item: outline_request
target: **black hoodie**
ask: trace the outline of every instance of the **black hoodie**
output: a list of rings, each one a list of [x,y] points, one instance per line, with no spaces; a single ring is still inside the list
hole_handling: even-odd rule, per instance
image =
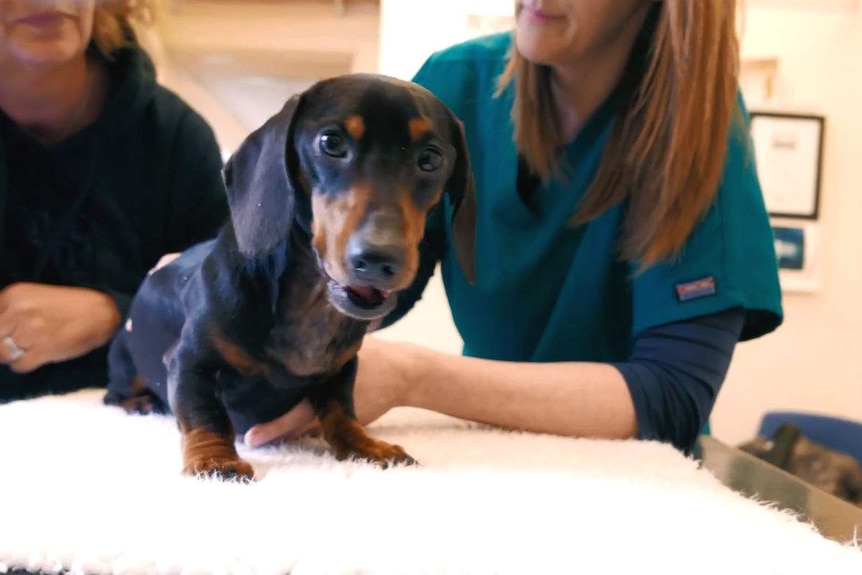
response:
[[[181,250],[196,242],[213,237],[229,214],[222,180],[220,151],[211,127],[179,97],[157,83],[153,63],[140,48],[129,48],[119,51],[109,66],[112,89],[103,113],[96,122],[57,145],[45,147],[19,129],[0,110],[0,290],[13,282],[31,282],[96,288],[111,295],[125,318],[133,294],[146,274],[163,254]],[[106,385],[106,346],[81,357],[61,364],[46,365],[30,374],[18,375],[0,364],[0,401]]]

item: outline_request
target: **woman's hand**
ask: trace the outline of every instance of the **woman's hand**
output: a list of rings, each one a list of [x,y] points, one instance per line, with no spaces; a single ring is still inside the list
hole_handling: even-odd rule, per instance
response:
[[[372,336],[367,336],[359,353],[358,371],[354,391],[354,399],[357,418],[360,424],[365,425],[374,421],[395,407],[405,405],[405,397],[410,378],[410,371],[415,362],[414,353],[414,346],[379,339]],[[319,422],[308,400],[304,400],[285,414],[271,421],[254,426],[246,433],[244,440],[247,445],[258,446],[280,439],[287,439],[299,436],[318,428]]]
[[[121,319],[114,300],[105,293],[87,288],[59,286],[31,283],[17,283],[0,290],[0,364],[5,364],[18,373],[27,373],[45,364],[65,361],[85,354],[109,341],[117,328]]]

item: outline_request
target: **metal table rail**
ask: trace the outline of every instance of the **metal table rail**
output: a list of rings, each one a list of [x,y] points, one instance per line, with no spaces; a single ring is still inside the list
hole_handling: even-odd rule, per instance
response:
[[[747,496],[776,503],[782,508],[795,512],[803,519],[814,524],[824,537],[843,543],[858,541],[862,546],[862,508],[852,504],[814,486],[785,471],[735,447],[729,446],[710,436],[702,436],[693,455],[726,486]]]

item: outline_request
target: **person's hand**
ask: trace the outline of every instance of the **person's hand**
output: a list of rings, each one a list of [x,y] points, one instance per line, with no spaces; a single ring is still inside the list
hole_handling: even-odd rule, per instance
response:
[[[408,345],[379,339],[372,336],[366,336],[359,354],[358,370],[354,391],[355,410],[358,422],[363,425],[373,422],[393,408],[403,405],[413,358]],[[319,422],[308,400],[304,400],[295,407],[283,415],[271,421],[253,426],[245,433],[244,442],[248,445],[254,447],[280,440],[294,438],[319,429]]]
[[[45,364],[65,361],[82,355],[106,343],[114,333],[120,322],[120,314],[113,299],[103,292],[86,288],[47,285],[32,283],[17,283],[0,290],[0,364],[5,364],[18,373],[30,372]]]

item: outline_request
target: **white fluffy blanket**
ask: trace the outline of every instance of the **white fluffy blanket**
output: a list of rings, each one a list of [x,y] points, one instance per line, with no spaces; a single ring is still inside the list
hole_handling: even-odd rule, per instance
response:
[[[553,574],[557,573],[770,574],[862,574],[862,552],[856,545],[831,542],[792,516],[732,492],[694,462],[666,446],[654,443],[592,441],[502,432],[419,411],[400,410],[371,426],[376,436],[402,444],[424,466],[383,471],[363,464],[335,462],[315,439],[284,447],[242,451],[263,477],[249,486],[181,478],[178,436],[172,417],[132,416],[101,404],[99,393],[85,392],[67,396],[0,405],[0,572],[12,567],[99,574],[205,573],[224,574]]]

